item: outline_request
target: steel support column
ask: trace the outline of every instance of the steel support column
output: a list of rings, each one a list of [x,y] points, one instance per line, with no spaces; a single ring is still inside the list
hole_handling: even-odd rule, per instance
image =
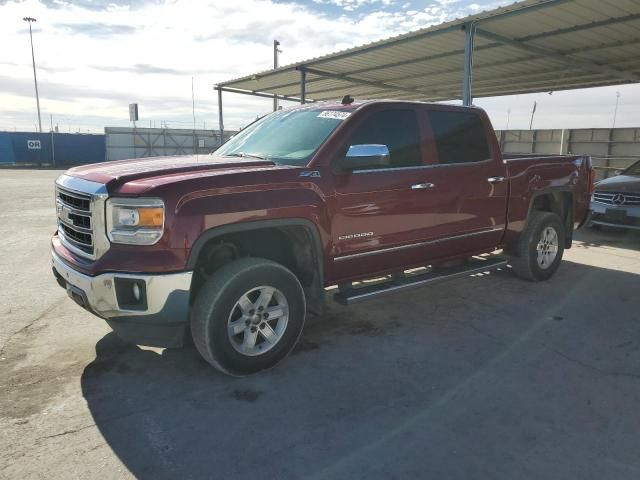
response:
[[[306,76],[307,70],[305,66],[301,65],[294,68],[294,69],[300,72],[300,103],[305,105],[306,101]]]
[[[300,103],[305,105],[306,101],[306,70],[303,66],[299,68],[300,74]]]
[[[220,141],[220,145],[224,144],[223,143],[224,131],[223,115],[222,96],[222,89],[218,87],[218,105],[219,121]]]
[[[463,96],[463,105],[467,106],[471,106],[473,101],[472,92],[473,57],[473,48],[475,29],[475,24],[471,22],[464,25],[465,37],[464,60]]]

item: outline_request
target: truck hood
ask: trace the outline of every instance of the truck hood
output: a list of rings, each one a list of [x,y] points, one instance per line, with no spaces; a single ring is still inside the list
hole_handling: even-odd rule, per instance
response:
[[[603,180],[596,185],[596,189],[599,191],[616,191],[625,192],[627,191],[640,192],[640,177],[628,175],[620,175]]]
[[[253,167],[266,167],[275,165],[273,161],[246,158],[226,157],[215,157],[208,155],[191,155],[187,156],[153,157],[134,160],[123,160],[83,166],[70,169],[66,174],[104,184],[110,192],[119,186],[131,181],[149,178],[201,171],[224,170],[224,173],[231,173]]]

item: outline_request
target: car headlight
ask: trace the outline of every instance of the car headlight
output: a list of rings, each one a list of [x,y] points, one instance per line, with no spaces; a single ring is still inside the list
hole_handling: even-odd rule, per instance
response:
[[[161,199],[149,198],[113,198],[106,201],[107,236],[112,243],[150,245],[157,243],[163,235],[164,225],[164,204]]]

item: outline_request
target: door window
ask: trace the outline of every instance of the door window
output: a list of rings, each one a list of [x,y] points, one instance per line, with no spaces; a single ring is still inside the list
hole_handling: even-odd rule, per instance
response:
[[[421,139],[416,114],[414,110],[391,109],[378,111],[368,115],[362,123],[357,127],[350,140],[348,145],[375,144],[387,145],[390,152],[390,167],[396,168],[400,167],[417,166],[422,164],[422,159],[420,147]]]
[[[484,161],[491,158],[484,126],[479,115],[471,112],[445,111],[429,110],[428,115],[435,140],[440,164],[453,164]]]

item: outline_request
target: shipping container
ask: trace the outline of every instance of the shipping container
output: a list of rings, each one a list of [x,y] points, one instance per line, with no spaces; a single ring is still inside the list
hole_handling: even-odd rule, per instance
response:
[[[0,164],[5,165],[28,166],[70,166],[101,162],[105,161],[105,135],[89,134],[14,132],[0,132]]]

